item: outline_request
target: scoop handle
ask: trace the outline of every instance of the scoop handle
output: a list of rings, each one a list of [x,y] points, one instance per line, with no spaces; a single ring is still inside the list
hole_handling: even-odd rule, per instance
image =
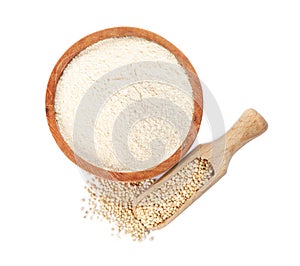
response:
[[[207,158],[213,165],[215,170],[215,174],[214,179],[219,180],[227,171],[228,166],[230,161],[232,157],[240,148],[253,139],[257,137],[267,130],[268,125],[264,118],[254,109],[247,109],[241,116],[238,120],[227,133],[218,139],[210,143],[204,144],[199,146],[198,153],[205,158]]]
[[[225,135],[225,148],[226,151],[230,157],[243,146],[248,142],[257,137],[266,131],[268,127],[268,125],[266,121],[256,110],[252,109],[248,109],[243,113],[239,119],[233,126]]]

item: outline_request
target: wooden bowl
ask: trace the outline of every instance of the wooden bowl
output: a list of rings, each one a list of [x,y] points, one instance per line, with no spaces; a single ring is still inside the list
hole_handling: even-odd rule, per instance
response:
[[[170,42],[158,35],[149,31],[143,29],[128,27],[117,27],[107,29],[93,33],[83,38],[70,47],[57,62],[50,76],[46,93],[46,114],[49,127],[52,134],[57,144],[66,156],[74,163],[86,171],[90,173],[103,178],[125,182],[139,181],[151,178],[160,174],[169,169],[180,161],[180,160],[189,149],[196,137],[199,129],[202,117],[202,108],[203,104],[201,84],[195,70],[185,55]],[[56,121],[55,110],[55,95],[58,82],[64,70],[71,60],[79,53],[91,45],[105,39],[115,37],[125,37],[130,36],[142,38],[157,43],[171,52],[176,58],[178,62],[185,71],[189,79],[190,84],[193,91],[194,105],[194,111],[190,128],[188,134],[183,142],[173,155],[154,167],[140,171],[134,172],[115,172],[106,170],[98,167],[86,161],[74,153],[74,152],[66,142],[61,134]]]

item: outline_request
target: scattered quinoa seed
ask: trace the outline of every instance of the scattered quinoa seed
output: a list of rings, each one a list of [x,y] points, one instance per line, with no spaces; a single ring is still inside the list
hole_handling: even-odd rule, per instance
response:
[[[112,233],[117,236],[122,232],[131,236],[133,240],[144,240],[150,231],[134,216],[133,209],[133,203],[134,199],[147,190],[154,182],[154,180],[149,180],[138,182],[128,183],[124,183],[116,181],[106,180],[95,176],[93,181],[88,182],[87,191],[89,195],[87,212],[90,217],[97,216],[113,224]]]

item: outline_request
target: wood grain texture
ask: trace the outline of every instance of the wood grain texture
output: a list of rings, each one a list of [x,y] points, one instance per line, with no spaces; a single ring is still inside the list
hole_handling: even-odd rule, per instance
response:
[[[74,163],[83,169],[90,173],[103,178],[125,182],[140,181],[156,176],[169,169],[177,163],[187,152],[197,136],[201,122],[203,110],[203,101],[201,84],[196,72],[192,65],[183,53],[170,42],[156,34],[143,29],[128,27],[117,27],[96,32],[87,36],[80,40],[69,48],[58,61],[53,70],[49,79],[46,94],[46,114],[49,128],[57,144],[67,157]],[[188,135],[182,144],[173,155],[155,167],[143,171],[133,172],[118,172],[108,171],[91,164],[75,154],[63,138],[59,130],[56,122],[54,101],[57,84],[64,70],[68,64],[76,55],[89,46],[97,42],[108,38],[117,37],[125,37],[130,36],[143,38],[156,43],[166,48],[175,56],[179,63],[185,70],[189,78],[190,83],[193,90],[194,104],[194,111],[191,126]]]
[[[178,209],[175,215],[172,216],[157,226],[149,229],[154,230],[159,229],[165,226],[171,222],[196,200],[225,175],[230,161],[235,152],[248,142],[260,135],[267,130],[268,125],[264,118],[256,111],[250,108],[249,110],[245,111],[239,119],[225,135],[218,139],[212,142],[204,144],[200,144],[177,165],[170,170],[163,176],[150,188],[136,199],[134,203],[134,210],[145,197],[152,193],[154,193],[166,182],[174,175],[180,171],[190,162],[199,157],[206,159],[211,163],[214,169],[214,173],[211,179],[202,187]],[[139,219],[138,213],[134,211],[137,218]]]

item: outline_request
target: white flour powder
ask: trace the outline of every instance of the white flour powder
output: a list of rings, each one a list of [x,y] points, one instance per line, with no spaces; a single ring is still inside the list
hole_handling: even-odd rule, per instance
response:
[[[152,167],[168,158],[178,149],[188,133],[193,114],[193,105],[192,90],[187,77],[174,55],[162,46],[144,39],[135,37],[124,37],[120,38],[112,38],[97,42],[79,53],[66,67],[57,85],[55,100],[55,108],[58,127],[64,139],[73,150],[84,159],[99,167],[110,170],[127,172],[141,170]],[[104,89],[97,86],[97,80],[118,68],[130,64],[137,63],[143,61],[164,62],[168,64],[160,64],[158,69],[146,69],[151,75],[157,73],[166,73],[162,80],[145,79],[139,82],[131,83],[129,79],[127,85],[116,89],[108,99]],[[97,113],[96,120],[84,116],[84,126],[75,127],[77,111],[85,96],[92,87],[93,96],[106,100]],[[119,72],[112,76],[114,81],[122,80],[126,82],[127,76]],[[87,144],[89,136],[87,127],[93,129],[93,145]],[[177,66],[177,70],[168,72],[169,63]],[[174,124],[172,119],[166,119],[171,116],[182,120]],[[171,79],[176,80],[176,85],[164,81]],[[74,141],[74,127],[78,132]],[[163,104],[165,100],[173,105]],[[183,113],[188,123],[182,119]],[[126,129],[126,122],[131,126]],[[87,105],[86,110],[92,107]]]

